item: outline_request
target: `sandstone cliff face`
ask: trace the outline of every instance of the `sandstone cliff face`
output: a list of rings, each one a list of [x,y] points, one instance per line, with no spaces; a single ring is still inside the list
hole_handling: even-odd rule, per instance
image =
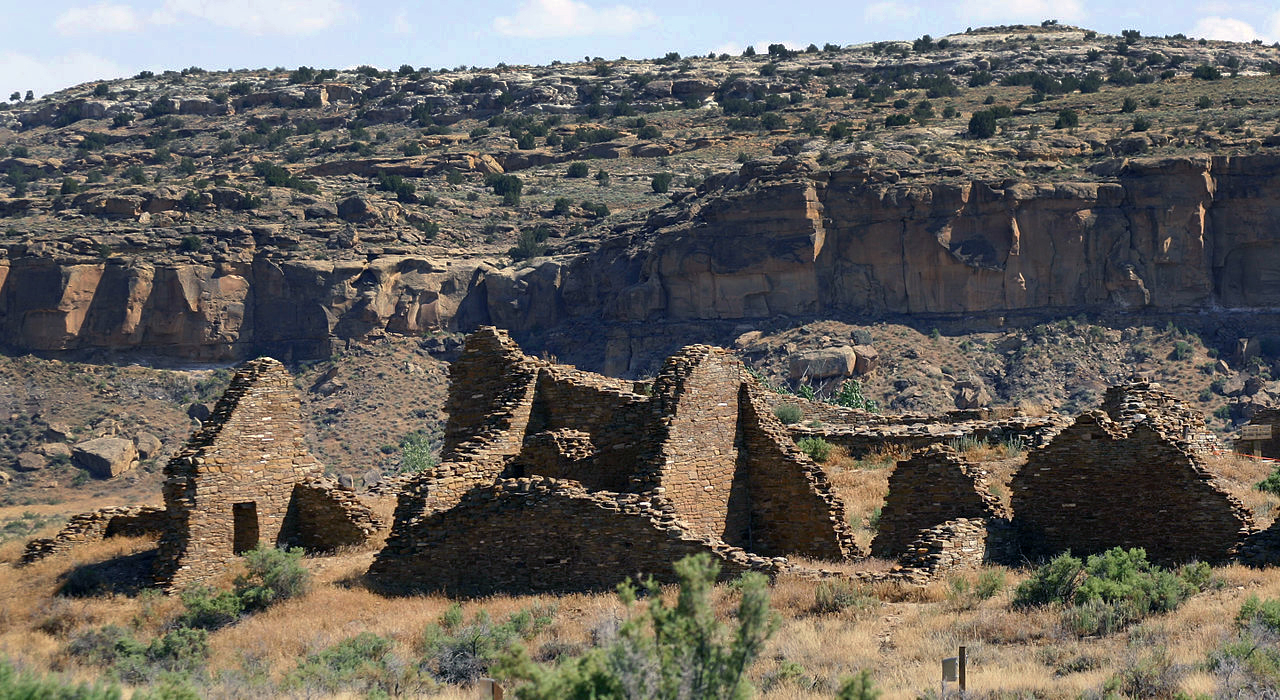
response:
[[[1280,305],[1280,164],[1280,156],[1257,155],[1121,161],[1095,168],[1097,182],[909,182],[888,171],[809,172],[803,162],[745,166],[742,172],[690,202],[657,211],[647,225],[622,232],[585,256],[541,259],[526,267],[499,269],[481,262],[390,255],[365,262],[276,259],[261,250],[241,263],[165,264],[121,256],[102,261],[62,260],[29,253],[0,259],[0,338],[16,350],[55,351],[89,348],[136,350],[196,359],[230,359],[264,351],[307,358],[327,354],[330,341],[384,332],[415,334],[433,329],[467,330],[488,322],[518,333],[541,332],[575,319],[634,322],[764,318],[779,315],[971,314],[1022,311],[1247,309]]]

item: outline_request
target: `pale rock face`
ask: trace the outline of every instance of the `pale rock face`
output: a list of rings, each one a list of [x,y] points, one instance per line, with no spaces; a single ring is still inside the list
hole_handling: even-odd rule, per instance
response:
[[[138,452],[132,440],[122,438],[104,437],[77,444],[73,450],[72,458],[75,464],[100,479],[107,479],[115,477],[134,468],[137,464]]]
[[[797,353],[789,357],[789,374],[791,379],[798,380],[806,378],[816,380],[854,375],[857,359],[857,355],[853,348],[846,346]]]

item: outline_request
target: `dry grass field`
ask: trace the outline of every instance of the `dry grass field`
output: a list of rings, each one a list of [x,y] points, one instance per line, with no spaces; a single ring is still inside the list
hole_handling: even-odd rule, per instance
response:
[[[1135,676],[1157,698],[1179,689],[1190,697],[1222,695],[1224,681],[1210,663],[1213,654],[1237,635],[1236,614],[1247,597],[1280,598],[1280,571],[1232,566],[1214,568],[1215,583],[1170,614],[1153,616],[1111,635],[1080,637],[1066,628],[1061,607],[1018,609],[1010,605],[1014,588],[1030,571],[991,568],[916,588],[885,584],[869,587],[783,576],[770,587],[772,606],[780,617],[780,625],[749,673],[762,699],[833,698],[842,678],[869,668],[884,698],[933,697],[937,692],[939,660],[966,644],[970,658],[969,689],[972,697],[1103,697],[1105,688]],[[411,668],[431,654],[431,631],[460,603],[463,621],[483,613],[496,622],[526,610],[548,618],[523,640],[535,659],[545,662],[581,653],[627,613],[613,593],[511,596],[455,601],[443,595],[388,598],[369,591],[361,580],[377,545],[303,561],[314,579],[307,593],[209,633],[207,661],[190,675],[190,683],[206,697],[362,697],[363,685],[335,691],[290,681],[303,659],[367,632],[390,641],[386,668]],[[69,650],[89,632],[115,625],[145,643],[172,630],[185,607],[182,598],[128,587],[128,566],[112,570],[121,576],[114,593],[62,594],[58,591],[84,567],[145,558],[155,543],[144,539],[112,539],[24,567],[14,567],[24,542],[14,538],[0,547],[0,654],[21,668],[58,673],[77,681],[108,677],[112,670],[88,664]],[[882,498],[889,468],[840,470],[834,479],[860,518]],[[477,692],[466,685],[426,682],[419,677],[399,689],[407,695],[471,699]],[[732,585],[719,585],[714,592],[716,613],[728,620],[739,596]],[[848,565],[850,569],[888,567],[887,561]],[[236,572],[229,572],[217,585],[229,588]],[[996,588],[979,595],[980,578]],[[1253,479],[1241,461],[1240,480]],[[20,516],[5,510],[0,518]]]

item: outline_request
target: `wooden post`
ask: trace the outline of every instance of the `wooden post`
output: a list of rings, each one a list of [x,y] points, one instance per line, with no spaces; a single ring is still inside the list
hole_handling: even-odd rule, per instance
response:
[[[958,684],[962,693],[966,690],[967,654],[967,650],[965,646],[960,646],[958,654]]]

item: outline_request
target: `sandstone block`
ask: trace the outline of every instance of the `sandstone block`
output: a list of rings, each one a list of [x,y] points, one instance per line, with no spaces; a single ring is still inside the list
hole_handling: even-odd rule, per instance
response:
[[[855,373],[859,375],[864,375],[869,373],[875,369],[878,365],[878,351],[873,347],[869,345],[858,345],[853,347],[856,356]]]
[[[823,379],[832,377],[851,376],[855,371],[857,363],[857,354],[854,349],[848,346],[801,352],[789,357],[789,375],[791,379],[809,378],[814,379]]]
[[[23,452],[18,455],[13,464],[13,468],[18,471],[28,472],[42,470],[46,465],[46,458],[40,455],[32,452]]]
[[[159,438],[148,432],[139,432],[134,439],[134,443],[141,459],[148,459],[157,455],[162,448],[162,444]]]
[[[138,453],[133,441],[122,438],[107,437],[90,440],[76,445],[72,457],[76,465],[88,471],[97,478],[108,479],[130,470],[136,466]]]

